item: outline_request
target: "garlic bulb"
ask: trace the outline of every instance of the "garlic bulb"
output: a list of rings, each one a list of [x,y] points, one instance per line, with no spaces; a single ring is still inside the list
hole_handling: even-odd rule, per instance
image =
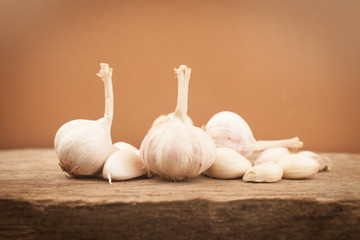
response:
[[[168,122],[157,126],[149,130],[141,144],[140,151],[142,159],[147,169],[151,171],[152,173],[168,180],[179,181],[194,177],[198,175],[210,167],[215,160],[216,152],[216,148],[214,142],[208,134],[200,128],[186,124],[188,92],[188,86],[190,78],[191,69],[182,64],[178,69],[175,69],[178,79],[178,96],[176,109],[173,118]]]
[[[309,157],[314,159],[318,161],[320,165],[320,167],[319,171],[330,171],[332,168],[333,167],[332,162],[330,158],[321,156],[313,152],[309,151],[302,151],[298,153],[300,155]]]
[[[282,165],[284,173],[283,174],[283,178],[292,179],[300,179],[307,178],[317,173],[320,167],[320,165],[318,161],[308,157],[297,154],[287,154],[289,155],[285,155],[275,161],[281,165]]]
[[[139,154],[140,152],[137,148],[132,145],[125,142],[117,142],[112,145],[117,149],[115,150],[130,150],[134,151],[134,152]]]
[[[157,118],[156,118],[152,124],[151,128],[153,128],[163,123],[166,123],[170,121],[174,116],[174,112],[173,112],[166,115],[161,115]],[[184,124],[191,125],[191,126],[193,125],[193,121],[192,120],[187,114],[184,119]]]
[[[269,148],[260,153],[257,157],[255,161],[255,165],[267,162],[273,162],[277,160],[279,158],[290,153],[288,149],[284,147],[276,147],[274,148]]]
[[[147,171],[144,165],[136,148],[129,144],[128,144],[136,150],[126,147],[112,153],[107,159],[104,165],[103,170],[103,178],[108,179],[110,184],[112,183],[112,180],[126,180],[138,177],[143,175],[147,173]],[[124,144],[121,145],[125,146]]]
[[[109,68],[109,64],[101,63],[101,70],[97,75],[104,81],[105,87],[105,113],[104,117],[97,120],[86,120],[80,119],[71,121],[64,124],[56,133],[54,144],[57,155],[59,159],[59,164],[61,168],[71,176],[75,176],[75,177],[96,175],[101,172],[101,170],[106,159],[112,151],[111,127],[113,116],[113,100],[112,77],[112,68]]]
[[[248,169],[252,167],[250,161],[234,150],[229,148],[216,148],[216,157],[215,161],[212,166],[205,171],[205,174],[210,177],[221,179],[230,179],[242,177],[246,171]]]
[[[243,181],[248,182],[276,182],[280,180],[282,178],[283,174],[283,167],[279,164],[275,162],[267,162],[252,166],[254,167],[248,169],[244,175],[243,177]]]
[[[296,137],[290,139],[271,141],[256,141],[250,128],[246,122],[237,114],[229,111],[224,111],[216,114],[209,120],[206,126],[206,130],[213,139],[217,147],[226,147],[231,148],[237,151],[241,154],[246,157],[250,156],[254,151],[259,151],[264,150],[268,148],[275,147],[300,148],[302,147],[303,143]]]

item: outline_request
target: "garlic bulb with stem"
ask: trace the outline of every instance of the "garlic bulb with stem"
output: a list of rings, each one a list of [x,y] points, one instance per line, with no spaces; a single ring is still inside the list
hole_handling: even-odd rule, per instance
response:
[[[247,123],[237,114],[233,112],[228,111],[224,111],[216,114],[209,120],[206,126],[206,130],[213,139],[217,147],[226,147],[231,148],[237,151],[241,154],[246,157],[250,156],[254,151],[261,151],[273,147],[300,148],[303,146],[303,143],[296,137],[289,139],[269,141],[256,141],[251,130]]]
[[[277,160],[279,158],[290,153],[288,149],[284,147],[276,147],[274,148],[269,148],[260,153],[257,157],[255,161],[255,165],[267,162],[273,162]]]
[[[54,142],[55,149],[58,157],[60,167],[71,176],[77,177],[86,176],[94,176],[101,172],[104,163],[106,159],[110,154],[112,150],[111,127],[113,116],[113,100],[112,77],[112,68],[109,68],[109,65],[105,63],[100,63],[101,68],[97,76],[101,77],[105,85],[105,113],[104,117],[97,120],[88,120],[80,119],[71,121],[66,123],[57,131]]]
[[[250,161],[234,150],[229,148],[216,148],[216,157],[215,161],[210,168],[207,169],[204,173],[208,176],[213,178],[222,179],[230,179],[239,178],[243,176],[247,169],[252,167]]]
[[[166,115],[161,115],[155,119],[153,123],[152,124],[151,128],[153,128],[163,123],[169,122],[174,116],[175,113],[173,112]],[[192,126],[193,124],[193,122],[191,118],[187,115],[186,115],[184,119],[184,123]]]
[[[106,160],[103,169],[103,178],[108,179],[110,184],[112,183],[112,180],[127,180],[141,176],[146,174],[147,171],[144,165],[136,148],[129,144],[126,146],[127,143],[121,142],[122,147],[112,153]],[[132,148],[128,147],[131,146]]]
[[[141,157],[147,169],[152,173],[168,180],[176,181],[180,181],[197,176],[211,166],[215,160],[216,152],[215,144],[209,135],[200,128],[186,124],[188,93],[188,86],[190,78],[191,69],[182,64],[175,72],[178,78],[178,96],[176,109],[173,118],[168,122],[159,125],[149,130],[141,144],[140,151]]]

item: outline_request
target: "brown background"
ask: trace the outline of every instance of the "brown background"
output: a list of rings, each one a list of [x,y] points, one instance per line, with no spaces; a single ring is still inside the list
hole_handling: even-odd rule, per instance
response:
[[[94,74],[98,71],[100,62],[108,62],[114,69],[113,80],[115,99],[115,113],[112,131],[114,141],[126,141],[138,147],[152,122],[158,115],[174,111],[176,103],[177,83],[172,69],[184,63],[192,68],[189,95],[189,114],[198,126],[205,124],[212,115],[221,110],[230,110],[238,113],[249,123],[257,139],[274,139],[298,136],[304,141],[306,149],[321,151],[339,151],[360,152],[360,90],[360,1],[315,1],[311,0],[255,1],[95,1],[1,0],[0,8],[0,148],[52,147],[55,133],[62,124],[75,118],[98,119],[104,115],[104,95],[103,82]]]

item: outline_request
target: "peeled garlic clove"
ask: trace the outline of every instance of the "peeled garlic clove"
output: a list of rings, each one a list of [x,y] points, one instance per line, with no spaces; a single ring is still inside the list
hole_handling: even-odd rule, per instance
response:
[[[147,173],[147,171],[141,159],[139,154],[134,151],[130,149],[123,149],[112,153],[107,159],[104,165],[103,170],[103,177],[109,180],[110,185],[113,180],[126,180],[138,177],[143,175]]]
[[[332,165],[333,166],[330,158],[321,156],[313,152],[309,151],[302,151],[298,153],[299,155],[306,156],[318,161],[320,165],[320,167],[319,171],[326,171],[326,170],[330,171],[332,169]]]
[[[112,153],[112,142],[110,133],[113,116],[113,100],[112,77],[112,70],[107,63],[100,63],[101,68],[100,71],[97,75],[104,81],[105,87],[105,113],[104,117],[96,121],[79,119],[66,123],[57,131],[54,142],[55,149],[59,160],[59,164],[63,171],[67,172],[71,176],[79,177],[84,176],[94,176],[101,172],[101,170],[106,159]]]
[[[297,154],[289,154],[284,156],[283,156],[276,161],[278,164],[282,165],[284,173],[283,174],[283,178],[292,179],[301,179],[309,177],[317,173],[320,167],[320,165],[318,161],[308,157]]]
[[[174,116],[174,112],[173,112],[166,115],[161,115],[157,118],[154,121],[151,127],[152,128],[153,128],[163,123],[166,123],[170,121]],[[190,117],[186,115],[184,119],[184,123],[189,125],[193,126],[193,122],[191,118]]]
[[[255,165],[267,162],[273,162],[277,160],[279,158],[290,153],[288,149],[284,147],[277,147],[275,148],[270,148],[265,150],[258,155],[255,161]]]
[[[248,182],[276,182],[280,180],[282,178],[283,174],[283,167],[279,164],[275,162],[266,162],[254,166],[248,169],[244,175],[243,177],[243,181]]]
[[[191,69],[182,64],[178,69],[175,69],[178,79],[178,97],[176,109],[173,118],[168,122],[159,125],[149,130],[141,144],[140,151],[142,159],[147,169],[152,173],[168,180],[179,181],[194,177],[205,171],[214,163],[216,155],[216,149],[215,144],[209,135],[202,129],[185,123],[187,114],[188,86],[190,78]]]
[[[114,148],[115,146],[117,150],[131,150],[139,154],[140,153],[138,149],[132,145],[125,142],[117,142],[113,144]]]
[[[216,148],[216,157],[215,161],[212,166],[205,171],[205,174],[210,177],[221,179],[230,179],[242,177],[248,168],[252,167],[250,161],[234,150],[229,148]]]
[[[216,114],[209,120],[206,126],[206,130],[213,139],[217,147],[226,147],[231,148],[237,151],[241,154],[246,157],[250,156],[254,151],[260,151],[264,150],[268,148],[276,147],[297,148],[302,148],[303,143],[296,137],[289,139],[270,141],[256,141],[250,128],[246,122],[237,114],[233,112],[228,111],[224,111]]]

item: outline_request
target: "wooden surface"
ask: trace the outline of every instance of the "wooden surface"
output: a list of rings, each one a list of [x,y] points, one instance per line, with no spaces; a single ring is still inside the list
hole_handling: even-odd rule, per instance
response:
[[[152,239],[257,239],[261,238],[282,239],[360,239],[360,154],[325,154],[333,159],[334,169],[330,172],[320,172],[311,178],[303,180],[282,180],[278,183],[266,184],[246,183],[239,179],[231,180],[216,180],[201,176],[185,182],[169,182],[156,178],[149,179],[145,177],[123,182],[115,182],[111,185],[101,178],[85,179],[72,179],[60,170],[54,149],[27,149],[25,150],[0,150],[0,239]]]

